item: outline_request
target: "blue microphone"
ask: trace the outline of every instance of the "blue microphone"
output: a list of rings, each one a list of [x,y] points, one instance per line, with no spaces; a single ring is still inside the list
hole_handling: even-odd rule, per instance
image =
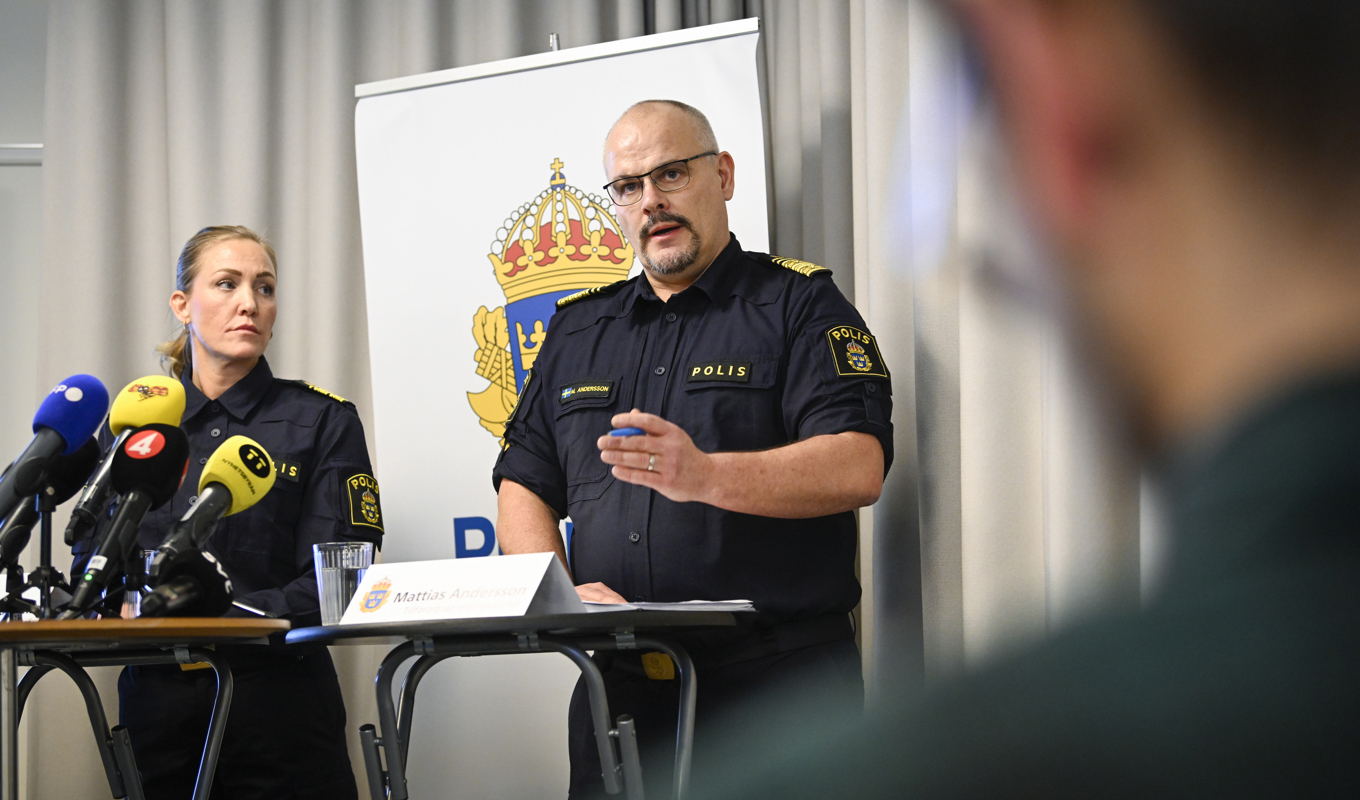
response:
[[[59,456],[72,454],[81,448],[97,430],[109,408],[109,393],[99,380],[90,375],[74,375],[57,385],[44,400],[33,419],[34,438],[0,479],[0,517],[7,517],[23,502],[42,487],[54,459]]]

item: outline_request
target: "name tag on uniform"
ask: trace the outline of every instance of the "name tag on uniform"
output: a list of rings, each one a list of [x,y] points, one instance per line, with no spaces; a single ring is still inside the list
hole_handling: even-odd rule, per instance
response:
[[[614,380],[588,378],[564,385],[560,389],[559,403],[565,405],[577,401],[596,398],[608,398],[613,390]]]
[[[279,479],[295,482],[300,482],[301,478],[301,465],[296,462],[289,461],[284,459],[275,459],[276,474]]]
[[[748,360],[726,360],[691,364],[688,368],[686,380],[687,383],[714,381],[727,382],[746,383],[750,381],[752,362]]]

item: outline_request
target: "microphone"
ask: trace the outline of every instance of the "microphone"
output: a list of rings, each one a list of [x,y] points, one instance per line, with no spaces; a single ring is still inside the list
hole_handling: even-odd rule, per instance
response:
[[[202,471],[198,486],[198,500],[173,527],[160,547],[148,571],[153,578],[161,574],[161,565],[184,553],[204,548],[221,518],[250,508],[272,489],[276,476],[273,462],[263,447],[248,437],[237,435],[226,439],[209,458]]]
[[[58,619],[73,619],[88,610],[121,571],[127,555],[136,542],[140,522],[147,512],[168,502],[176,493],[187,471],[189,447],[187,437],[178,427],[154,423],[136,429],[114,453],[111,470],[112,488],[121,495],[118,511],[99,542],[75,591],[71,603]]]
[[[44,485],[38,491],[47,495],[53,508],[74,496],[99,462],[101,452],[96,440],[92,436],[74,454],[55,457]],[[39,519],[35,494],[25,499],[0,527],[0,570],[16,564],[20,555],[29,542],[32,527]]]
[[[33,420],[34,438],[0,480],[0,517],[9,517],[26,497],[38,491],[45,479],[54,456],[73,454],[93,435],[108,408],[108,393],[102,383],[91,375],[73,375],[56,386],[40,406]]]
[[[142,600],[140,617],[179,616],[220,617],[232,607],[233,587],[229,577],[217,559],[207,552],[191,551],[177,555],[164,565],[164,577],[152,592]]]
[[[110,471],[114,455],[134,429],[154,423],[179,426],[186,404],[184,387],[179,381],[165,376],[150,375],[140,378],[128,384],[115,397],[109,412],[109,428],[116,438],[73,509],[64,537],[67,546],[71,546],[96,525],[98,518],[111,499]]]

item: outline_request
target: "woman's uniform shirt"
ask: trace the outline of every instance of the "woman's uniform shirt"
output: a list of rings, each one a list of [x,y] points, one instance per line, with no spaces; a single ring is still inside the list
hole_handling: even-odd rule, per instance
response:
[[[221,519],[206,548],[224,565],[232,581],[236,601],[293,621],[294,625],[319,624],[319,602],[313,567],[312,544],[337,541],[368,541],[379,547],[384,529],[379,497],[361,423],[354,404],[306,383],[275,378],[263,356],[255,368],[215,401],[207,398],[194,384],[188,371],[181,378],[187,397],[181,427],[190,443],[190,458],[184,482],[172,501],[146,515],[139,528],[139,548],[156,549],[195,500],[201,471],[209,456],[231,435],[245,435],[262,445],[276,464],[276,480],[270,492],[249,509]],[[93,548],[92,538],[75,545],[76,563],[82,563]],[[228,615],[245,615],[238,608]]]

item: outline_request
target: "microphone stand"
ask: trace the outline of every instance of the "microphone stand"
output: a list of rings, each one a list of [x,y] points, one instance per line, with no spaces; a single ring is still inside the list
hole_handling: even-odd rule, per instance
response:
[[[52,566],[52,516],[56,508],[54,498],[55,490],[50,486],[46,486],[38,494],[37,504],[40,517],[40,534],[40,565],[29,575],[29,584],[39,588],[39,619],[53,619],[52,594],[53,589],[61,589],[69,594],[70,587],[62,573]]]
[[[10,591],[3,604],[3,611],[11,617],[25,613],[33,614],[41,620],[53,619],[56,615],[52,600],[54,589],[70,594],[70,587],[63,574],[52,566],[52,515],[55,511],[54,490],[51,486],[44,486],[37,494],[35,503],[39,518],[39,566],[29,573],[27,579],[15,590]],[[22,567],[16,563],[6,571],[6,586],[15,586],[23,579]],[[38,604],[23,599],[23,593],[32,588],[37,588],[39,593]]]

